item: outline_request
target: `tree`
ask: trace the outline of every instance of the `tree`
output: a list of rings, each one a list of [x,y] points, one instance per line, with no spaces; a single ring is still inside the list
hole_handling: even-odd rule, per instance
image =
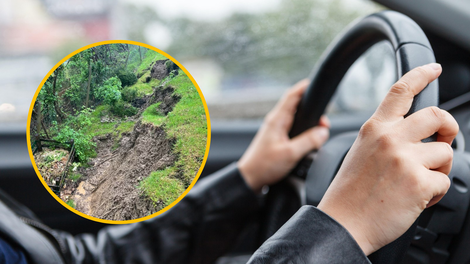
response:
[[[89,97],[90,89],[91,79],[92,65],[92,61],[90,57],[88,64],[89,64],[89,71],[87,87],[86,101],[85,106],[86,107],[88,108],[89,106]]]
[[[124,68],[127,68],[127,66],[129,58],[130,53],[130,49],[128,44],[126,44],[127,50],[127,55]]]
[[[57,87],[57,79],[59,75],[62,70],[63,66],[61,64],[56,70],[54,73],[52,88],[52,92],[54,96],[57,96],[56,85]],[[58,100],[54,100],[54,107],[59,121],[62,122],[65,117],[65,115],[61,110],[58,103]]]

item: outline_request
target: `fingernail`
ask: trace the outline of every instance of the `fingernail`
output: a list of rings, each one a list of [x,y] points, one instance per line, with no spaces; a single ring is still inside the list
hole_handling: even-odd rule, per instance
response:
[[[327,139],[329,135],[329,130],[325,127],[318,127],[318,130],[317,128],[316,134],[322,141]]]
[[[438,63],[431,63],[427,65],[432,68],[432,69],[436,71],[441,69],[442,68],[440,64]]]

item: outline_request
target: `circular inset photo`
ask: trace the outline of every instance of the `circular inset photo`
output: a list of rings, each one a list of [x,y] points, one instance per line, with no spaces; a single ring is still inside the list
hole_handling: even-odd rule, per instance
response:
[[[29,150],[33,165],[40,179],[48,191],[62,204],[77,214],[96,221],[108,223],[128,223],[140,221],[166,211],[182,199],[195,183],[201,173],[208,155],[210,139],[210,123],[207,107],[202,94],[195,81],[184,67],[167,54],[146,44],[130,41],[106,41],[87,46],[71,54],[58,63],[44,79],[34,97],[30,109],[27,135]]]

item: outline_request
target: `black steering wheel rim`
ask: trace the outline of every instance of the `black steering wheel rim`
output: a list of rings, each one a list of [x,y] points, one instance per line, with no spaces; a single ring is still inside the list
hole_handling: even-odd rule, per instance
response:
[[[327,49],[313,70],[311,76],[311,82],[298,107],[290,134],[293,137],[318,124],[320,118],[334,94],[342,78],[353,63],[368,49],[373,45],[381,41],[386,40],[390,42],[396,55],[396,59],[398,78],[414,68],[425,64],[435,62],[433,50],[424,32],[412,19],[400,13],[393,11],[382,11],[368,16],[353,23],[338,36]],[[426,107],[438,105],[438,82],[434,81],[415,98],[408,114],[410,114]]]
[[[293,137],[318,124],[320,118],[334,94],[340,82],[352,64],[368,49],[373,45],[384,40],[390,42],[395,53],[398,78],[414,68],[426,64],[435,62],[434,54],[428,39],[420,27],[410,18],[400,13],[393,11],[384,11],[366,17],[352,24],[329,46],[312,72],[311,82],[299,105],[290,134]],[[396,263],[400,262],[409,246],[416,229],[416,222],[403,236],[369,257],[375,263]],[[426,107],[438,105],[439,88],[437,80],[428,85],[422,92],[415,96],[411,107],[406,116]],[[327,179],[323,179],[312,184],[312,167],[307,175],[306,184],[307,203],[314,194],[317,198],[325,193],[336,172],[336,168],[331,168],[335,172]],[[339,164],[335,162],[331,163],[323,162],[322,167],[335,166]],[[341,164],[342,157],[336,160]],[[350,138],[346,138],[346,142],[351,142]],[[322,182],[322,186],[318,186],[318,182]],[[325,175],[316,175],[317,178]]]

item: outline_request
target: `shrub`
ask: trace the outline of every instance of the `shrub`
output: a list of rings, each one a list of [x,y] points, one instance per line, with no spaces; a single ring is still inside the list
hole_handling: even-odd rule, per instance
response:
[[[77,116],[70,116],[66,119],[65,124],[68,125],[73,128],[80,129],[87,126],[92,124],[91,116],[93,111],[89,108],[84,108],[80,111],[79,111]]]
[[[96,88],[94,93],[95,97],[99,100],[102,100],[104,103],[112,106],[121,99],[121,82],[119,78],[115,77],[111,77],[103,83],[104,84],[97,89]]]
[[[62,143],[68,143],[74,140],[76,154],[78,158],[81,162],[86,162],[91,157],[95,155],[94,149],[96,145],[92,140],[92,135],[87,135],[81,132],[82,131],[77,131],[67,125],[66,125],[59,130],[57,135],[54,139]]]
[[[133,107],[132,105],[121,100],[120,100],[111,108],[111,112],[115,115],[121,117],[127,116],[131,116],[135,115],[138,111],[137,108]]]
[[[129,71],[121,71],[119,72],[118,72],[117,76],[120,80],[123,87],[129,86],[134,84],[137,82],[137,78],[135,74]]]
[[[121,93],[122,97],[123,100],[128,102],[132,102],[133,101],[137,98],[138,94],[137,95],[137,90],[133,88],[124,88]]]

